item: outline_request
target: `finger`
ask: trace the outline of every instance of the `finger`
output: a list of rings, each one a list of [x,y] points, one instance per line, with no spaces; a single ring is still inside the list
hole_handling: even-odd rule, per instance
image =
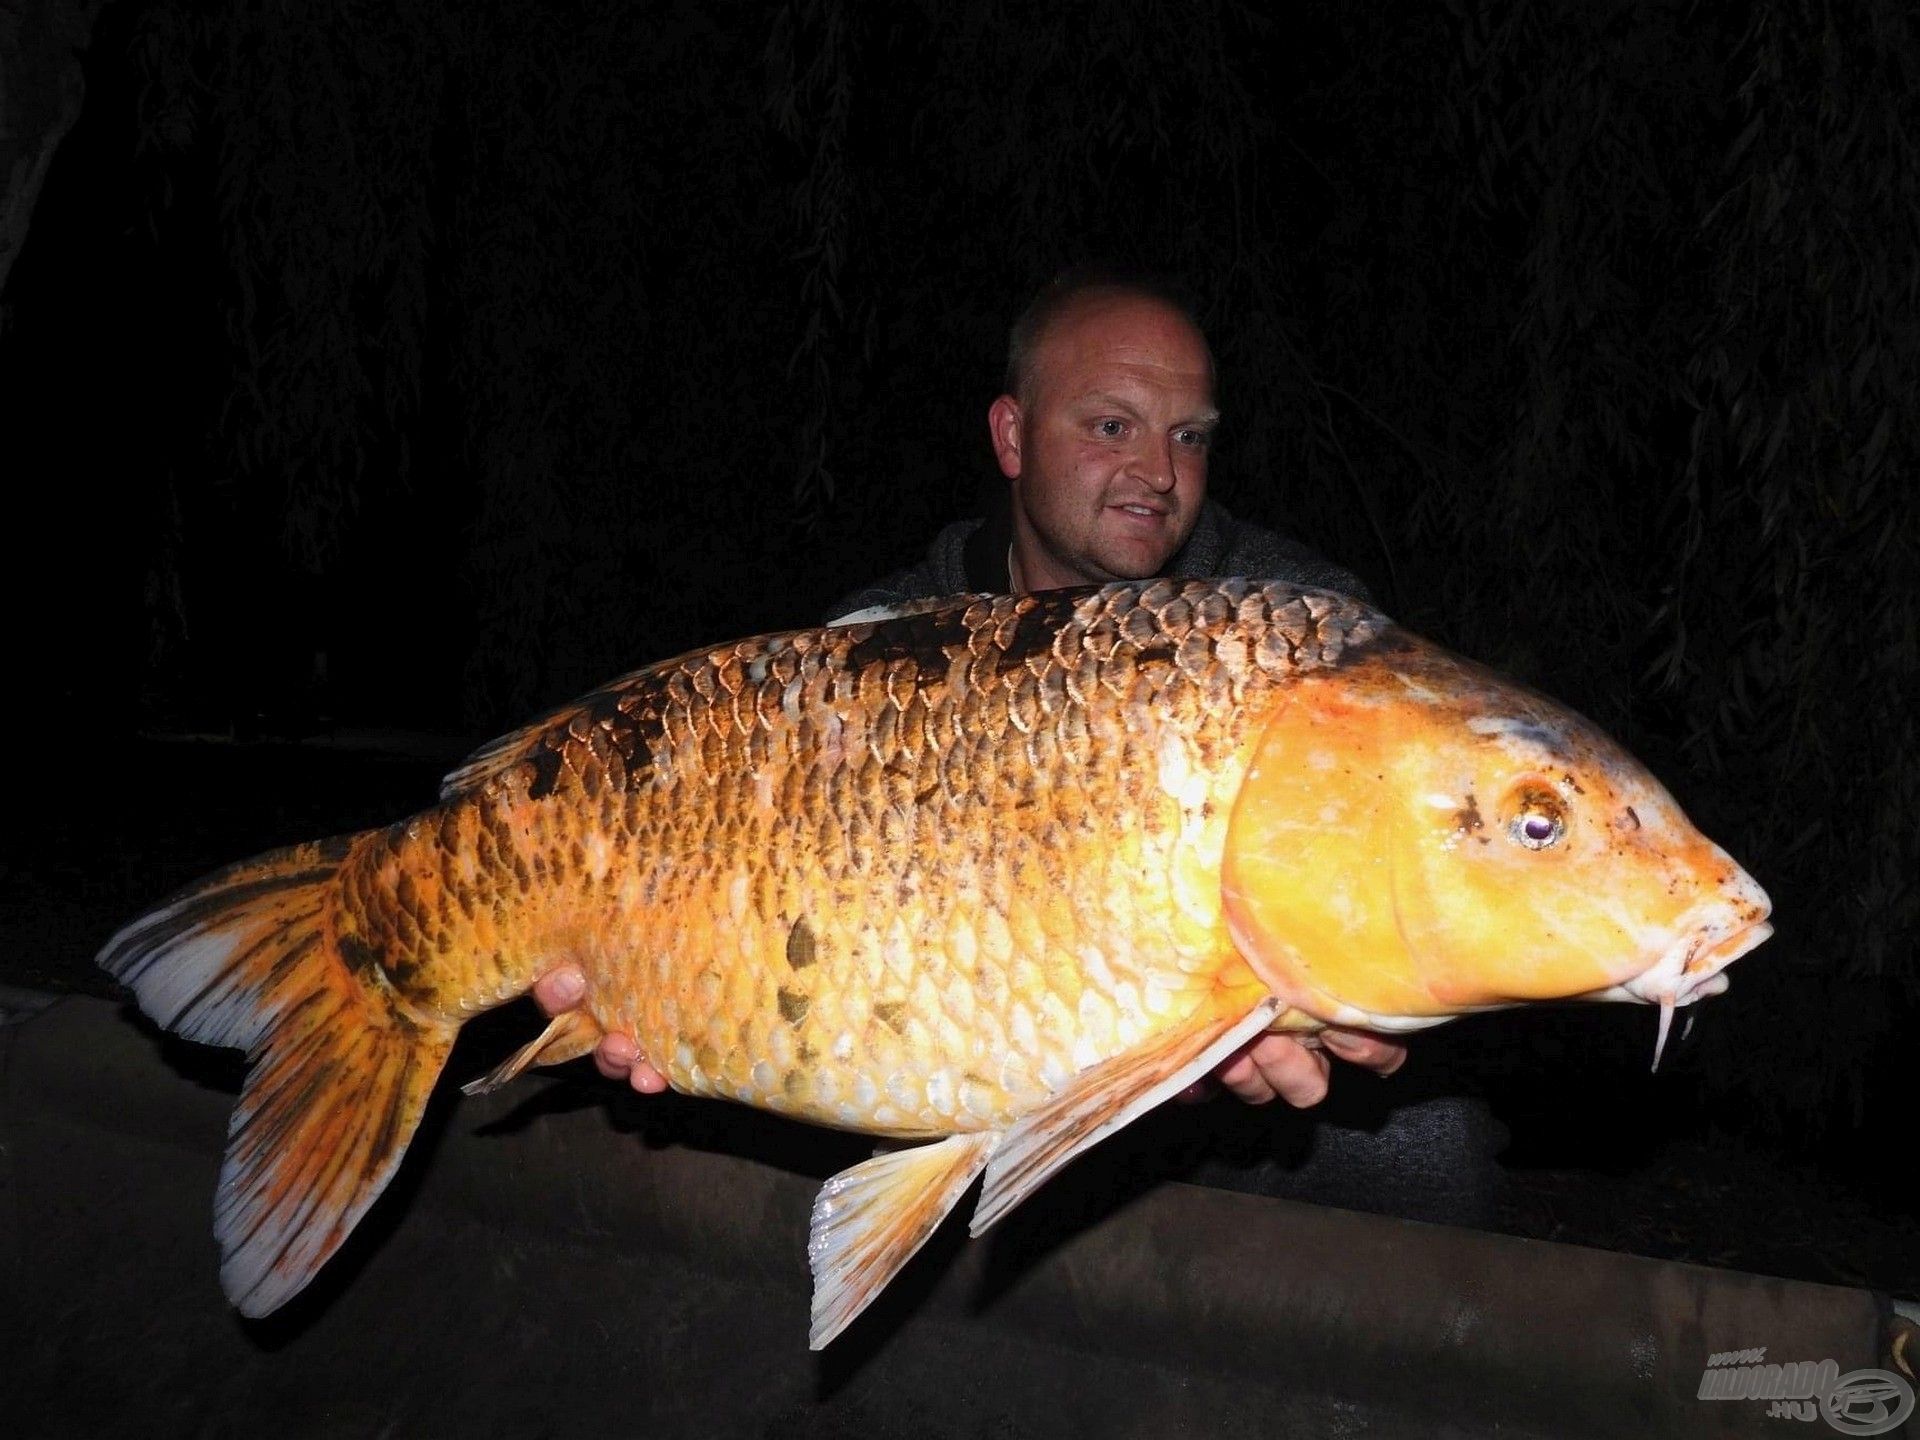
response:
[[[628,1076],[631,1087],[639,1093],[647,1095],[657,1095],[668,1089],[668,1082],[665,1076],[643,1058],[636,1059],[631,1068]]]
[[[1214,1070],[1214,1079],[1233,1096],[1247,1104],[1262,1105],[1271,1102],[1278,1093],[1260,1066],[1254,1061],[1249,1052],[1250,1046],[1238,1051]]]
[[[638,1093],[649,1095],[659,1094],[669,1088],[669,1081],[641,1053],[632,1036],[615,1032],[603,1036],[596,1047],[594,1054],[595,1064],[604,1077],[614,1080],[624,1080]]]
[[[636,1064],[645,1064],[632,1037],[618,1032],[602,1035],[594,1052],[595,1065],[604,1077],[614,1080],[629,1080]]]
[[[1322,1102],[1328,1091],[1331,1066],[1326,1054],[1317,1048],[1310,1050],[1291,1037],[1270,1034],[1258,1037],[1248,1049],[1248,1058],[1258,1070],[1262,1079],[1274,1094],[1296,1108],[1307,1108]]]
[[[1366,1032],[1331,1028],[1320,1033],[1322,1042],[1335,1055],[1383,1077],[1393,1074],[1406,1062],[1408,1051],[1406,1045]]]
[[[577,966],[563,965],[542,975],[533,988],[533,998],[549,1018],[577,1007],[584,997],[586,986],[584,973]]]

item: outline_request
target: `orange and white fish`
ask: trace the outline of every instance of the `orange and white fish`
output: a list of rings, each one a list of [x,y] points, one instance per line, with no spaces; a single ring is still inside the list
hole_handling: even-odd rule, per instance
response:
[[[627,1031],[679,1091],[741,1101],[823,1125],[928,1143],[883,1153],[829,1180],[812,1214],[813,1346],[830,1341],[903,1265],[984,1169],[977,1235],[1080,1151],[1190,1083],[1257,1032],[1340,1024],[1403,1032],[1473,1011],[1556,999],[1634,999],[1672,1010],[1725,988],[1724,967],[1768,937],[1768,898],[1635,761],[1577,715],[1404,632],[1359,602],[1283,583],[1143,581],[1017,597],[955,597],[833,627],[749,639],[653,664],[490,746],[447,780],[439,806],[388,828],[281,850],[210,876],[119,932],[100,959],[157,1022],[187,1037],[250,1054],[215,1206],[226,1293],[250,1317],[270,1312],[304,1287],[391,1178],[462,1023],[571,961],[589,977],[585,1002],[471,1089],[588,1052],[603,1031]]]

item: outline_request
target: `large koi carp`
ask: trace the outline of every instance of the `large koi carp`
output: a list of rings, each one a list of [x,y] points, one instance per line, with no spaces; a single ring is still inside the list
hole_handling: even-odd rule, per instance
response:
[[[812,1213],[813,1346],[834,1337],[903,1265],[984,1170],[977,1235],[1086,1147],[1190,1083],[1258,1032],[1343,1025],[1404,1032],[1479,1010],[1562,999],[1631,1000],[1673,1010],[1725,988],[1724,967],[1768,937],[1768,897],[1630,756],[1574,713],[1407,633],[1359,602],[1282,583],[1161,581],[1010,597],[961,596],[824,628],[746,639],[650,665],[489,746],[447,779],[438,806],[387,828],[276,851],[207,878],[120,931],[100,959],[157,1022],[197,1042],[245,1048],[253,1064],[235,1112],[215,1208],[225,1290],[245,1315],[270,1313],[310,1281],[394,1174],[462,1023],[568,961],[588,975],[586,1001],[476,1085],[586,1054],[604,1031],[627,1031],[678,1091],[744,1102],[818,1124],[911,1141],[832,1178]]]

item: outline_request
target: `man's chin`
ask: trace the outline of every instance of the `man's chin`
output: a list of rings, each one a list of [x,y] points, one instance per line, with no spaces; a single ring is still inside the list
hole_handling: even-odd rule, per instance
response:
[[[1142,537],[1095,536],[1097,544],[1081,549],[1065,549],[1053,552],[1057,558],[1048,563],[1034,580],[1051,574],[1051,585],[1101,584],[1148,579],[1164,574],[1178,548],[1178,543],[1142,543]],[[1048,582],[1042,581],[1032,588],[1048,588]]]
[[[1094,557],[1094,569],[1112,582],[1145,579],[1163,575],[1178,546],[1108,546],[1104,552]]]

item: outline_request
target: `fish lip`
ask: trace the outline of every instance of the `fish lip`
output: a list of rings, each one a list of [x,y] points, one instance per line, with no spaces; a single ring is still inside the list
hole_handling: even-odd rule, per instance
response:
[[[1714,943],[1704,947],[1696,954],[1683,973],[1683,982],[1692,982],[1695,986],[1723,976],[1722,972],[1735,961],[1756,948],[1775,933],[1772,924],[1765,918],[1756,918],[1732,930]]]

